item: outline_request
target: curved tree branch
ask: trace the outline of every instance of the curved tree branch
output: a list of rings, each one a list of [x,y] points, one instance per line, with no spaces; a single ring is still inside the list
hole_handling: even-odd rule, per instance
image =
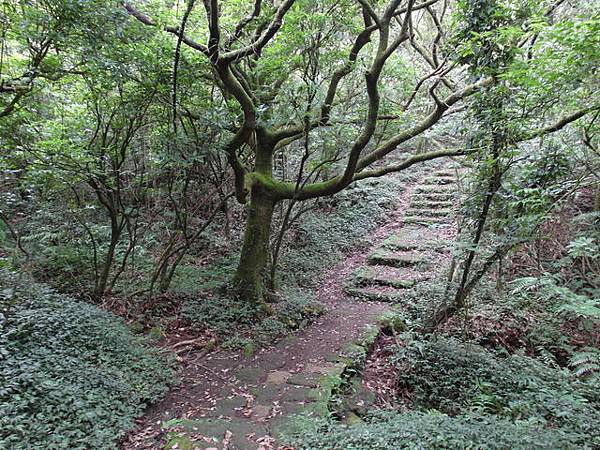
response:
[[[279,7],[276,12],[275,15],[267,28],[253,43],[243,48],[227,52],[221,55],[219,59],[220,61],[229,63],[237,61],[251,55],[259,55],[264,47],[266,46],[275,35],[282,25],[284,16],[293,5],[296,0],[285,0]]]
[[[182,42],[188,46],[209,56],[209,51],[207,47],[195,41],[182,33],[178,27],[168,26],[164,26],[163,30],[177,36],[181,36]],[[158,25],[152,18],[138,10],[128,2],[123,2],[122,4],[129,14],[145,25],[153,27],[158,27]]]

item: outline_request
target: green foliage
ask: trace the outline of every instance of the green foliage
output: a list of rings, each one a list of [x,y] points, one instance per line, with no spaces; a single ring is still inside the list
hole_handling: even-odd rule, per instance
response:
[[[524,27],[518,26],[527,20],[535,23],[536,19],[531,8],[532,2],[527,0],[515,1],[493,0],[460,0],[458,4],[460,27],[455,33],[454,38],[459,60],[464,63],[469,63],[473,72],[478,75],[495,75],[504,70],[509,62],[514,58],[517,49],[516,44],[524,34]]]
[[[0,447],[8,449],[116,449],[115,441],[133,426],[133,421],[142,411],[146,404],[159,398],[173,380],[173,374],[166,361],[141,338],[133,336],[127,327],[116,316],[85,303],[76,301],[35,283],[20,284],[14,294],[15,278],[3,272],[0,282],[6,289],[2,291],[0,319]]]
[[[531,358],[515,355],[502,359],[476,345],[464,344],[457,340],[440,338],[426,341],[413,341],[398,351],[397,360],[400,370],[400,385],[410,390],[414,408],[426,411],[432,409],[451,415],[473,412],[480,414],[492,414],[501,419],[537,423],[542,428],[553,427],[574,435],[585,436],[588,444],[600,445],[600,405],[598,396],[584,386],[570,379],[568,371],[550,368]]]
[[[224,347],[235,348],[241,348],[247,345],[267,345],[295,330],[305,327],[322,313],[322,308],[311,295],[296,289],[290,288],[283,291],[280,300],[273,305],[273,312],[271,316],[265,317],[261,306],[236,299],[230,296],[223,294],[185,300],[182,306],[182,315],[193,327],[212,330],[222,339]]]
[[[503,78],[509,81],[517,88],[515,100],[524,106],[537,102],[542,102],[552,98],[555,102],[558,98],[573,105],[590,100],[592,85],[586,82],[590,67],[597,67],[599,56],[600,18],[597,1],[582,3],[582,9],[572,17],[553,24],[542,21],[532,24],[538,37],[528,50],[531,57],[516,59],[508,70],[503,74]]]
[[[195,295],[200,291],[207,291],[218,292],[226,289],[229,279],[235,268],[238,259],[237,255],[229,253],[226,257],[217,259],[213,263],[206,266],[201,266],[191,265],[192,261],[185,259],[175,273],[171,288],[174,293],[178,295],[189,296]]]
[[[573,354],[569,362],[569,366],[577,377],[599,382],[600,382],[600,350],[596,348],[591,347],[589,348],[585,348]]]
[[[591,298],[577,293],[568,287],[561,284],[556,275],[546,274],[540,277],[525,277],[517,279],[512,282],[512,295],[530,302],[534,297],[539,302],[543,302],[548,308],[552,308],[556,312],[560,312],[577,316],[598,319],[600,318],[599,298]]]
[[[553,449],[592,449],[600,446],[600,396],[590,374],[598,368],[597,351],[588,351],[572,361],[574,369],[578,364],[584,383],[574,379],[567,370],[550,368],[534,359],[520,355],[501,357],[477,345],[439,336],[425,338],[404,333],[397,337],[403,344],[398,347],[394,359],[397,369],[401,407],[402,412],[379,410],[372,411],[356,424],[349,426],[335,422],[317,423],[289,437],[288,441],[300,450],[329,449],[333,450],[392,449]]]
[[[478,449],[495,450],[520,450],[593,449],[593,444],[587,442],[586,436],[574,432],[543,427],[534,421],[521,421],[513,422],[492,416],[481,416],[472,414],[453,417],[435,412],[411,412],[405,413],[381,412],[373,415],[364,422],[351,426],[332,424],[294,436],[290,439],[297,450],[391,450],[423,450],[427,449],[452,450],[474,450]]]
[[[276,303],[272,304],[273,316],[256,320],[264,314],[258,306],[237,300],[227,293],[227,287],[237,262],[237,256],[231,253],[207,266],[199,267],[183,263],[177,271],[171,287],[174,293],[188,297],[182,304],[182,315],[190,323],[199,328],[212,330],[222,339],[224,346],[240,348],[252,343],[262,345],[268,344],[294,330],[302,328],[321,314],[322,309],[304,289],[315,286],[327,268],[336,263],[345,253],[368,243],[368,232],[379,224],[396,204],[401,183],[412,178],[415,174],[398,177],[363,182],[337,196],[304,216],[293,230],[291,242],[280,261],[281,287]]]
[[[290,437],[289,441],[299,449],[306,450],[328,449],[337,450],[382,449],[549,449],[565,448],[592,449],[600,445],[600,414],[598,410],[600,398],[592,385],[582,384],[569,377],[567,371],[551,369],[532,359],[517,354],[503,359],[473,344],[465,344],[458,340],[436,337],[425,340],[404,334],[399,337],[407,344],[399,348],[396,358],[401,392],[407,393],[412,411],[401,413],[389,411],[373,412],[356,425],[350,426],[330,422]],[[578,360],[587,367],[590,357],[582,355]]]
[[[567,246],[567,251],[569,256],[573,258],[583,258],[587,257],[593,259],[600,258],[600,247],[594,238],[590,237],[580,236],[571,241]]]

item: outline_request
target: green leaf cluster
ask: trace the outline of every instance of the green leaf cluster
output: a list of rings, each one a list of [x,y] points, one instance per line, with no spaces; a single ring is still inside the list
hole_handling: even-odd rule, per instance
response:
[[[9,273],[1,272],[0,283],[8,289],[2,291],[0,317],[0,447],[6,449],[116,449],[116,440],[123,436],[147,403],[160,397],[173,381],[173,373],[168,362],[149,346],[143,338],[134,336],[119,318],[94,306],[74,300],[35,283],[19,284]]]

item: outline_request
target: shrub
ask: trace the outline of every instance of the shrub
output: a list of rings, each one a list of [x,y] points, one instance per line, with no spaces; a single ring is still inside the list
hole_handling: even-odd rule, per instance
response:
[[[140,337],[133,336],[125,324],[116,316],[93,306],[56,293],[42,285],[31,283],[27,286],[21,286],[15,298],[6,288],[0,298],[2,309],[0,317],[0,448],[13,449],[115,449],[115,440],[123,436],[147,403],[159,398],[172,380],[173,374],[167,362]],[[0,272],[0,284],[7,286],[14,282],[8,274]]]
[[[369,418],[366,422],[350,427],[338,424],[334,424],[315,430],[309,430],[290,439],[297,450],[391,450],[459,449],[496,450],[526,450],[587,449],[595,448],[592,443],[586,441],[586,436],[575,432],[545,428],[534,421],[520,421],[515,423],[492,416],[463,416],[453,417],[437,413],[415,412],[404,413],[384,412]]]
[[[272,343],[275,339],[288,335],[290,330],[295,330],[310,324],[322,311],[321,306],[315,302],[313,297],[295,289],[286,289],[282,294],[281,300],[273,306],[273,314],[265,318],[258,306],[241,300],[237,300],[229,296],[221,296],[217,295],[185,300],[182,306],[182,316],[193,326],[203,329],[208,328],[215,332],[223,341],[224,346],[232,348],[240,348],[252,343],[263,345]]]
[[[471,449],[475,450],[586,449],[600,448],[600,396],[597,392],[597,385],[581,383],[569,377],[567,371],[552,369],[531,358],[517,355],[501,358],[477,345],[467,345],[456,339],[436,337],[428,339],[411,339],[410,334],[398,335],[406,342],[406,346],[399,348],[395,360],[400,381],[399,392],[411,399],[409,412],[385,411],[373,411],[353,426],[332,422],[316,423],[290,435],[287,441],[299,450],[332,450]]]
[[[586,385],[570,378],[568,370],[552,369],[529,357],[515,355],[502,359],[478,346],[465,344],[455,339],[439,339],[422,341],[415,341],[399,351],[397,362],[402,369],[399,374],[401,386],[412,391],[413,407],[422,410],[434,409],[446,414],[455,415],[473,412],[480,414],[494,414],[503,420],[538,422],[542,428],[553,428],[569,434],[587,436],[588,441],[600,446],[600,402],[597,395]]]

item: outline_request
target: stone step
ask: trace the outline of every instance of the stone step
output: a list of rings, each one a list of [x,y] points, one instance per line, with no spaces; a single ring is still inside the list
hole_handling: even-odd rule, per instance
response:
[[[163,425],[165,444],[161,448],[166,450],[179,449],[204,449],[215,448],[220,445],[225,435],[229,433],[229,450],[242,450],[257,447],[256,437],[265,436],[268,432],[264,424],[252,423],[246,418],[240,419],[205,418],[199,419],[192,419],[182,418],[167,422]]]
[[[381,265],[369,265],[367,264],[355,270],[349,278],[351,280],[353,275],[360,274],[363,270],[371,273],[375,272],[376,276],[380,278],[413,280],[417,283],[428,280],[431,274],[427,271],[417,270],[420,268],[401,267],[397,267]]]
[[[415,187],[415,193],[444,193],[451,192],[455,191],[456,187],[452,185],[446,184],[421,184]]]
[[[452,215],[453,211],[447,208],[433,209],[424,209],[411,207],[406,211],[406,215],[409,216],[435,217],[449,217]]]
[[[425,241],[423,238],[423,229],[416,227],[418,228],[403,228],[399,233],[391,235],[382,242],[381,247],[391,250],[402,251],[409,251],[423,248],[423,244]]]
[[[438,184],[443,185],[452,184],[456,182],[456,178],[451,176],[430,176],[423,179],[423,183],[426,184]]]
[[[456,177],[456,170],[452,169],[440,169],[431,173],[431,176],[440,177]]]
[[[412,240],[401,234],[391,236],[382,243],[381,247],[389,250],[398,251],[405,251],[403,252],[419,250],[424,251],[446,252],[453,246],[454,242],[440,239],[430,239],[426,237],[419,240]]]
[[[371,287],[361,288],[356,288],[348,287],[344,289],[344,290],[347,295],[367,301],[372,301],[390,303],[397,303],[401,301],[403,297],[402,292],[385,291],[379,290],[375,288]]]
[[[435,224],[448,223],[447,219],[442,217],[420,216],[407,216],[402,219],[405,224],[409,224],[430,225]]]
[[[360,267],[354,274],[351,279],[351,283],[356,287],[375,286],[386,286],[398,289],[405,289],[412,288],[416,284],[416,280],[398,278],[398,277],[378,273],[373,267]]]
[[[419,201],[423,200],[424,201],[450,201],[454,199],[454,193],[450,192],[424,192],[422,193],[416,193],[413,195],[413,199]]]
[[[368,261],[369,265],[382,265],[394,267],[403,267],[424,266],[428,266],[428,260],[420,256],[393,252],[379,247],[368,256]]]
[[[422,200],[419,200],[411,202],[410,206],[413,208],[437,209],[443,209],[452,208],[455,203],[450,201],[440,201]]]

